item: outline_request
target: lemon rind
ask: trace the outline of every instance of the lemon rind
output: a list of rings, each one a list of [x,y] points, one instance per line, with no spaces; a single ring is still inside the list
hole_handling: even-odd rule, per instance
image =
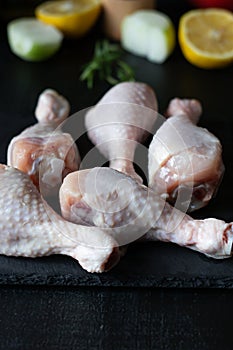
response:
[[[182,16],[180,20],[179,31],[178,35],[181,47],[185,57],[189,59],[189,61],[199,66],[204,66],[207,68],[208,63],[199,62],[199,63],[194,61],[190,55],[189,49],[192,53],[192,54],[199,57],[202,61],[209,60],[210,65],[215,63],[220,65],[225,63],[227,64],[233,61],[233,49],[220,54],[216,53],[211,53],[205,50],[201,50],[190,41],[187,34],[187,30],[183,30],[185,29],[187,21],[191,19],[189,18],[195,17],[199,14],[203,14],[204,10],[208,14],[216,14],[223,13],[228,16],[232,21],[233,25],[233,14],[227,10],[223,9],[209,8],[211,9],[199,10],[192,10]]]
[[[83,9],[75,10],[75,7],[73,13],[62,13],[58,11],[53,13],[46,10],[46,7],[53,5],[59,1],[55,0],[53,1],[47,1],[38,6],[37,7],[35,11],[38,16],[40,15],[43,16],[54,18],[60,18],[77,16],[96,10],[100,8],[101,6],[101,2],[100,0],[96,0],[92,2],[92,5],[88,7]],[[66,0],[62,1],[60,2],[66,2]]]

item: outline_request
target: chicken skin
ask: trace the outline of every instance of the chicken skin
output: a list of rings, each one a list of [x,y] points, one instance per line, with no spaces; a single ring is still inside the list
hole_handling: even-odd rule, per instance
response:
[[[33,182],[43,194],[50,194],[60,185],[64,177],[69,173],[78,169],[80,161],[78,150],[70,134],[62,132],[61,124],[68,116],[70,107],[68,101],[54,90],[47,89],[40,95],[35,113],[38,123],[26,129],[19,135],[13,138],[8,148],[7,164],[16,168],[28,174]]]
[[[125,82],[117,85],[109,90],[93,109],[87,113],[85,121],[87,131],[90,139],[99,150],[110,162],[110,167],[127,174],[131,176],[141,183],[141,178],[136,173],[133,166],[134,153],[138,143],[141,143],[152,129],[157,117],[157,99],[152,89],[147,84],[132,82]]]
[[[233,233],[232,228],[232,224],[228,224],[223,221],[215,219],[195,220],[189,216],[168,204],[157,194],[152,189],[140,184],[131,177],[110,168],[93,168],[95,169],[77,171],[70,174],[66,177],[60,190],[60,199],[62,214],[64,218],[75,223],[82,223],[88,225],[93,225],[104,228],[108,227],[112,229],[111,233],[120,245],[125,245],[138,239],[144,237],[144,239],[159,240],[175,243],[198,251],[214,258],[226,258],[231,256],[232,242]]]
[[[168,118],[158,130],[154,136],[149,148],[148,159],[149,186],[181,210],[186,211],[192,211],[207,205],[210,200],[213,196],[222,178],[224,170],[222,159],[222,148],[219,140],[211,133],[206,129],[196,126],[193,122],[197,122],[201,113],[201,106],[199,102],[195,100],[185,100],[175,99],[170,102],[167,112]]]
[[[14,168],[3,165],[0,166],[0,254],[11,256],[38,257],[54,254],[65,254],[77,259],[81,266],[86,270],[90,272],[102,272],[108,270],[118,262],[120,257],[119,250],[116,241],[112,238],[108,231],[105,234],[104,230],[96,227],[85,227],[80,225],[76,225],[66,221],[56,213],[53,210],[44,200],[41,195],[33,184],[28,175]]]

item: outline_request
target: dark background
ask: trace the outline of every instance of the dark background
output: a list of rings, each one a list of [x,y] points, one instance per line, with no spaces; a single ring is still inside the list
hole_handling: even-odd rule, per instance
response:
[[[0,257],[0,349],[175,349],[232,349],[232,325],[233,293],[232,289],[233,283],[233,261],[215,262],[196,253],[170,245],[155,244],[149,247],[132,247],[126,257],[113,271],[101,276],[85,274],[71,258],[55,257],[35,260]],[[110,88],[106,83],[97,82],[93,90],[89,91],[79,80],[81,66],[91,58],[95,40],[102,36],[100,22],[88,36],[77,41],[65,40],[61,49],[54,57],[43,63],[31,63],[25,62],[14,56],[9,49],[6,36],[6,24],[10,19],[26,14],[33,14],[32,7],[40,1],[11,1],[0,2],[0,112],[1,128],[0,161],[5,163],[7,146],[11,138],[27,126],[34,123],[33,113],[39,93],[47,87],[56,89],[67,97],[71,104],[72,113],[92,105]],[[233,193],[232,178],[233,170],[232,139],[233,131],[232,127],[233,71],[232,67],[214,71],[205,71],[190,65],[183,57],[177,44],[175,52],[163,65],[153,64],[124,52],[124,59],[135,69],[137,80],[146,82],[156,90],[161,113],[164,111],[170,99],[176,96],[199,98],[203,104],[204,111],[201,124],[217,135],[223,144],[223,154],[226,170],[222,185],[217,196],[207,208],[196,213],[196,217],[214,216],[228,221],[232,220],[232,203]],[[169,14],[177,27],[179,16],[191,7],[185,1],[160,0],[157,8]],[[81,150],[91,146],[87,140],[80,140],[86,144]]]

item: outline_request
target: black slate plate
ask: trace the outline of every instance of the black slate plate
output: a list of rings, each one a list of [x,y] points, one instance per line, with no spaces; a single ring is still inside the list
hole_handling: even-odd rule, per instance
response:
[[[172,287],[233,287],[233,260],[216,261],[205,257],[198,253],[171,244],[155,243],[136,244],[130,247],[128,253],[112,271],[101,275],[87,273],[81,269],[78,263],[70,258],[61,256],[55,256],[33,259],[8,257],[0,256],[0,284],[13,284],[101,286],[142,286],[149,287],[153,286]],[[100,31],[92,32],[85,40],[75,41],[66,41],[59,53],[48,61],[43,63],[28,63],[20,60],[11,53],[6,40],[5,23],[2,23],[0,34],[0,112],[1,130],[0,161],[5,163],[7,146],[11,138],[27,126],[34,123],[33,112],[38,95],[42,90],[48,87],[56,89],[68,98],[72,107],[72,113],[92,105],[106,92],[109,86],[103,83],[97,82],[93,91],[88,91],[85,85],[79,82],[80,67],[91,58],[95,39],[101,36]],[[233,190],[232,182],[233,172],[233,115],[232,111],[233,89],[233,67],[214,71],[208,71],[199,69],[186,62],[177,46],[173,55],[162,65],[157,65],[125,53],[123,58],[136,69],[137,80],[146,82],[156,90],[160,107],[160,113],[164,111],[169,100],[174,96],[199,98],[203,104],[204,110],[201,124],[217,135],[222,142],[224,151],[223,155],[226,168],[225,176],[217,196],[208,207],[195,213],[195,217],[216,217],[230,222],[233,218],[233,210],[232,206]],[[82,157],[90,149],[91,144],[84,135],[78,142]],[[182,10],[175,12],[175,22]],[[167,12],[171,15],[173,7],[169,7]],[[83,121],[81,117],[80,128]]]
[[[233,288],[233,264],[232,260],[222,261],[214,261],[204,257],[200,253],[191,252],[186,249],[169,244],[158,242],[151,244],[138,244],[130,247],[125,258],[110,272],[102,274],[90,274],[83,270],[76,261],[70,258],[57,255],[43,258],[30,259],[28,258],[0,257],[0,284],[40,285],[94,286],[135,287],[159,287],[194,288],[208,287],[213,288]]]

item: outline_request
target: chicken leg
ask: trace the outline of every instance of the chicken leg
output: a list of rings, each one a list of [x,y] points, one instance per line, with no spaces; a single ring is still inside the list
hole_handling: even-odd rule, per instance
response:
[[[43,194],[50,194],[61,184],[62,180],[68,173],[78,169],[80,160],[77,148],[70,134],[62,132],[60,125],[67,117],[69,113],[69,104],[66,99],[53,90],[47,89],[40,95],[35,112],[38,123],[26,129],[19,135],[13,138],[8,148],[7,164],[14,167],[28,174],[33,182]]]
[[[83,222],[87,224],[105,228],[112,228],[111,233],[120,245],[125,245],[138,239],[144,236],[144,239],[160,240],[172,242],[198,251],[214,258],[226,258],[231,256],[232,242],[233,232],[232,225],[216,219],[196,220],[169,205],[157,194],[153,190],[142,185],[130,177],[124,174],[109,168],[95,168],[90,170],[84,170],[71,173],[65,178],[60,190],[60,199],[62,214],[66,219],[76,223]]]
[[[99,150],[110,162],[110,167],[127,174],[131,176],[141,183],[141,178],[137,175],[133,167],[133,163],[134,155],[137,144],[142,142],[145,137],[151,131],[152,127],[156,120],[157,114],[157,101],[154,92],[148,85],[141,83],[126,82],[119,84],[108,91],[95,107],[88,112],[85,120],[89,138],[97,146]]]
[[[149,186],[162,195],[167,198],[169,202],[173,204],[176,202],[176,206],[183,211],[192,211],[207,205],[214,194],[219,184],[223,174],[224,168],[222,160],[222,148],[218,139],[207,130],[195,125],[194,122],[197,122],[201,113],[201,106],[199,102],[195,100],[185,100],[175,99],[170,102],[167,112],[168,118],[157,131],[153,138],[149,148]]]
[[[50,208],[31,181],[28,175],[16,169],[2,165],[0,166],[0,254],[11,256],[18,256],[33,257],[44,256],[52,254],[63,254],[68,255],[78,260],[81,266],[89,272],[102,272],[108,270],[118,262],[119,258],[119,250],[117,244],[111,236],[102,229],[95,227],[85,227],[67,222]]]

